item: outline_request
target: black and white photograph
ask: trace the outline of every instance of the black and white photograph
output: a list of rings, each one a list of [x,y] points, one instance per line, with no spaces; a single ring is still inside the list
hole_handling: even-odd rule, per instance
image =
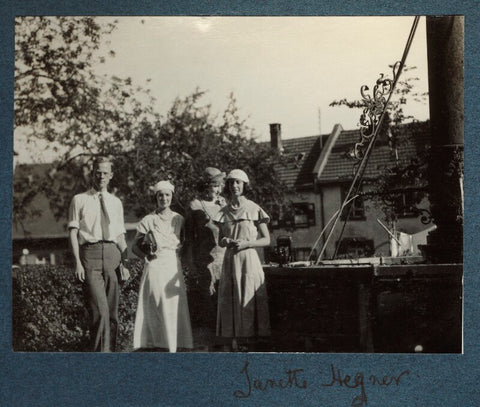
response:
[[[13,202],[12,215],[12,352],[317,353],[416,354],[463,354],[464,86],[464,17],[460,15],[424,16],[119,16],[25,16],[15,17]]]

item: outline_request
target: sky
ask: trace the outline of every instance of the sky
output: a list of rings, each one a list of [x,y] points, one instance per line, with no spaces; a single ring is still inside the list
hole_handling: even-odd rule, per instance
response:
[[[161,115],[166,113],[176,97],[187,97],[197,88],[207,91],[204,101],[211,104],[214,112],[221,113],[227,106],[229,93],[235,94],[240,114],[254,130],[260,142],[269,140],[269,123],[282,124],[282,138],[292,138],[329,133],[338,122],[345,129],[357,129],[360,112],[343,107],[329,107],[330,102],[337,99],[360,99],[360,86],[367,85],[372,89],[380,73],[393,77],[389,66],[400,60],[413,22],[412,17],[139,17],[119,18],[118,29],[112,34],[109,46],[117,56],[98,68],[99,72],[110,73],[122,77],[130,77],[140,85],[151,79],[149,85],[153,96],[157,98],[157,110]],[[415,87],[422,92],[428,91],[425,21],[422,17],[407,60],[407,65],[416,66],[415,75],[420,79]],[[428,118],[428,103],[422,104],[416,103],[409,111],[420,121]]]
[[[392,79],[391,65],[400,60],[413,22],[413,17],[185,17],[119,17],[117,28],[98,52],[104,55],[113,50],[117,55],[94,67],[98,75],[113,75],[124,78],[130,77],[135,84],[148,87],[156,100],[155,111],[164,117],[176,98],[191,95],[197,88],[207,92],[201,101],[212,106],[212,111],[220,116],[227,106],[231,92],[235,96],[240,115],[254,131],[257,141],[269,141],[269,123],[281,123],[283,139],[330,133],[336,123],[348,130],[357,128],[361,111],[344,107],[328,107],[332,101],[345,98],[352,100],[360,99],[360,87],[366,85],[372,89],[381,72]],[[419,79],[415,86],[419,92],[428,92],[428,86],[425,17],[422,17],[406,62],[407,66],[416,66],[415,74]],[[19,154],[17,162],[50,161],[54,159],[37,144],[27,148],[16,133],[15,149]],[[429,118],[428,103],[407,102],[405,110],[419,120],[425,120]],[[98,17],[100,21],[112,18]]]

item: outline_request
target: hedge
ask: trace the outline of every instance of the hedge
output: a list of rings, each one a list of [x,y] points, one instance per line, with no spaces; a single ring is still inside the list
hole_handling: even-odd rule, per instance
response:
[[[71,267],[65,266],[36,265],[32,266],[23,266],[14,270],[12,284],[12,338],[14,351],[32,351],[77,352],[88,351],[89,335],[89,311],[86,305],[83,283],[78,282]],[[117,345],[117,351],[124,352],[132,351],[134,322],[137,303],[139,286],[143,267],[143,261],[136,259],[130,259],[127,265],[131,273],[131,278],[121,285],[121,290],[119,312],[119,333]],[[189,302],[194,300],[189,294]]]

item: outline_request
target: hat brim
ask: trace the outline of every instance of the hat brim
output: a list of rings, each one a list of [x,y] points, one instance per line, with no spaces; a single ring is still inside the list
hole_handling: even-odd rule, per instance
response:
[[[206,180],[209,183],[220,182],[224,182],[226,175],[225,173],[220,173]]]

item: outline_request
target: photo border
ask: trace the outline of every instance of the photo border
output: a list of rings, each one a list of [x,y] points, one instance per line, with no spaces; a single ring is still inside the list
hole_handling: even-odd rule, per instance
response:
[[[478,107],[480,103],[477,85],[480,81],[478,68],[479,54],[479,8],[476,0],[428,1],[400,1],[386,5],[382,2],[361,0],[347,6],[338,1],[271,1],[263,3],[256,1],[243,1],[235,4],[225,1],[208,2],[179,0],[162,2],[108,1],[9,1],[3,1],[0,29],[1,53],[0,62],[0,119],[2,148],[0,152],[0,227],[3,232],[0,237],[1,285],[3,292],[0,302],[0,356],[4,371],[1,381],[1,405],[16,406],[222,406],[227,405],[250,406],[350,406],[360,390],[338,385],[329,387],[332,366],[353,377],[358,371],[368,377],[372,374],[380,377],[408,371],[398,386],[370,386],[366,389],[369,406],[478,406],[479,323],[480,285],[478,269],[480,206],[476,197],[480,196],[480,177],[476,160],[480,155]],[[12,353],[11,302],[11,233],[13,157],[13,101],[14,17],[22,15],[227,15],[231,16],[256,15],[268,16],[412,15],[465,15],[465,138],[464,299],[464,354],[203,354],[199,353],[179,354],[147,353],[104,354],[82,353]],[[242,372],[247,360],[251,377],[279,379],[289,377],[285,371],[299,369],[298,377],[307,381],[307,387],[276,388],[253,392],[251,396],[243,399],[234,397],[234,390],[245,389],[245,376]],[[366,47],[375,47],[373,39]]]

